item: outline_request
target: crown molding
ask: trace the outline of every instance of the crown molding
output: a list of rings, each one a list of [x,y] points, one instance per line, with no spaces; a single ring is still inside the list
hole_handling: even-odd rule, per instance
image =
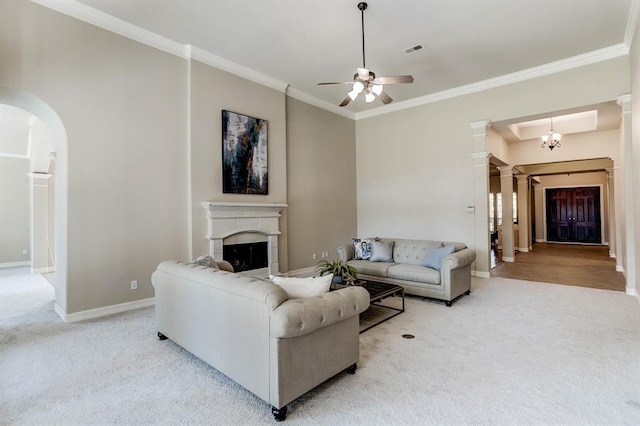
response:
[[[356,116],[356,113],[345,109],[330,103],[312,96],[295,88],[289,87],[286,92],[287,95],[293,98],[317,107],[344,117],[350,119],[355,120]]]
[[[182,44],[100,11],[75,0],[31,0],[32,2],[139,42],[185,59],[193,59],[287,94],[292,97],[333,113],[355,120],[364,119],[474,93],[560,72],[583,66],[615,58],[629,54],[629,47],[632,40],[640,11],[640,0],[632,0],[623,43],[547,64],[462,86],[356,113],[341,108],[293,88],[287,88],[287,83],[232,62],[199,48]]]
[[[187,58],[184,45],[115,17],[112,16],[74,0],[31,0],[35,3],[48,8],[123,36],[147,45],[183,58]]]
[[[228,72],[254,82],[271,88],[280,92],[285,93],[288,83],[286,83],[233,62],[213,54],[209,52],[194,46],[186,45],[185,50],[187,57]]]
[[[550,63],[478,82],[442,91],[416,98],[361,112],[356,113],[356,120],[368,118],[392,112],[441,101],[486,90],[545,76],[604,61],[627,55],[629,54],[629,47],[622,42],[612,46]]]

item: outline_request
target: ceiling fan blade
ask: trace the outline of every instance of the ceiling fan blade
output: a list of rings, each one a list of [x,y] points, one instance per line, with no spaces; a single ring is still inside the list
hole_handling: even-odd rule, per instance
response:
[[[376,83],[383,84],[390,84],[409,83],[413,83],[414,79],[412,75],[406,75],[404,76],[382,77],[378,77],[375,81]]]
[[[383,91],[378,95],[377,95],[380,100],[385,104],[388,104],[392,102],[393,100],[392,98]]]
[[[319,83],[316,85],[326,85],[343,84],[353,84],[353,81],[349,81],[351,82],[327,82]]]
[[[338,105],[341,107],[343,107],[349,104],[351,100],[350,96],[346,96],[343,101]]]
[[[357,73],[360,79],[364,80],[368,80],[370,75],[369,72],[369,70],[365,68],[357,68]]]

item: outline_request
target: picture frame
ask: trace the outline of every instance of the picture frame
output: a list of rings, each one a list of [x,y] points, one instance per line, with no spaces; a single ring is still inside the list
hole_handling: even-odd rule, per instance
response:
[[[265,120],[226,110],[222,110],[222,131],[223,193],[242,194],[268,195],[268,122]]]

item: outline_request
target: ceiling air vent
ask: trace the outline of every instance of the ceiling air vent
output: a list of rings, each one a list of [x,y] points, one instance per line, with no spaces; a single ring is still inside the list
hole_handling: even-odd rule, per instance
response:
[[[404,53],[407,54],[411,54],[424,48],[423,47],[423,46],[419,44],[416,45],[405,49],[404,48]]]

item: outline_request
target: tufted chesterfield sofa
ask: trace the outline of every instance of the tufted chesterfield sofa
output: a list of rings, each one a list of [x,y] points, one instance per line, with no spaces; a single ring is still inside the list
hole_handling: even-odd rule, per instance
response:
[[[401,285],[405,288],[405,293],[426,297],[444,300],[447,306],[451,306],[452,301],[463,294],[470,294],[471,265],[475,259],[475,252],[467,247],[464,243],[427,240],[379,238],[381,242],[393,242],[393,262],[374,262],[367,260],[354,260],[355,251],[352,244],[337,247],[338,254],[341,260],[356,268],[358,272],[358,278]],[[444,246],[453,246],[455,251],[443,258],[439,270],[422,266],[424,260],[430,251]]]
[[[287,404],[343,370],[354,373],[359,356],[359,314],[369,307],[369,294],[361,287],[351,287],[317,296],[303,299],[289,299],[285,291],[277,285],[240,274],[174,261],[168,261],[160,264],[151,277],[155,291],[155,311],[158,336],[161,340],[170,339],[271,405],[276,420],[284,420],[287,412]]]

